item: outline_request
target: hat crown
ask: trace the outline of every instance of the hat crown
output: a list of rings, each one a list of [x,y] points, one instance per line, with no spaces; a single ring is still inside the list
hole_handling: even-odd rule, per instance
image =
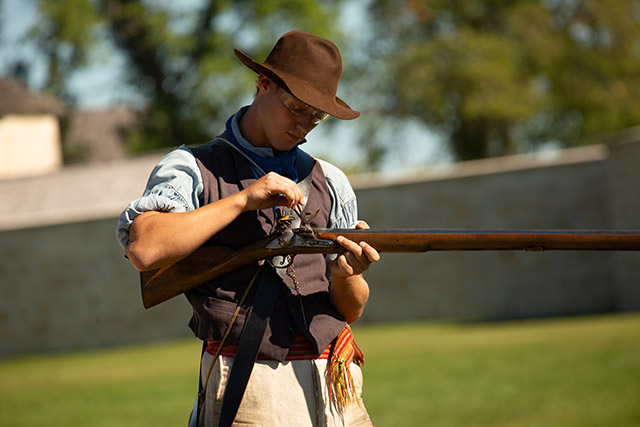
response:
[[[329,95],[336,96],[338,84],[342,71],[342,61],[338,48],[330,41],[302,31],[291,31],[280,38],[267,58],[264,65],[268,65],[279,71],[279,74],[286,74],[291,78],[296,78],[312,86],[318,91]]]
[[[340,77],[342,73],[342,61],[340,53],[336,45],[328,40],[303,31],[290,31],[282,36],[269,54],[264,63],[260,64],[238,49],[234,49],[236,56],[248,67],[258,73],[263,73],[277,84],[305,103],[338,118],[347,120],[359,117],[360,113],[352,109],[342,100],[336,96]]]

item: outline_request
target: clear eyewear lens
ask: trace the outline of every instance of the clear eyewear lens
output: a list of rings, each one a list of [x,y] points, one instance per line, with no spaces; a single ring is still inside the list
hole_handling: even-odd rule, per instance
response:
[[[310,117],[312,124],[317,125],[321,123],[326,120],[329,116],[329,114],[320,110],[315,110],[308,105],[301,102],[294,97],[294,96],[283,90],[281,97],[283,103],[291,113],[297,116],[304,115]]]
[[[318,110],[319,111],[315,111],[312,117],[312,123],[316,125],[321,123],[326,120],[329,116],[329,114]]]

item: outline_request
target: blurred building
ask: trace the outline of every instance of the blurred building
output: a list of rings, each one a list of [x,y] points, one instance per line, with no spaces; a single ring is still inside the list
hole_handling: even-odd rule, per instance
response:
[[[60,120],[66,113],[66,106],[58,100],[50,96],[31,92],[25,85],[18,81],[0,77],[0,179],[13,178],[50,173],[62,167],[63,161],[60,126]]]
[[[107,109],[93,110],[77,110],[71,114],[68,131],[65,137],[65,149],[69,157],[75,161],[95,162],[118,159],[125,157],[126,153],[124,140],[126,132],[136,127],[140,122],[139,112],[127,107],[121,106]]]
[[[64,163],[93,162],[121,159],[126,156],[125,143],[125,133],[140,124],[140,113],[125,106],[96,110],[75,110],[50,95],[32,92],[21,82],[13,79],[0,77],[0,179],[16,178],[41,175],[54,172],[62,168]]]

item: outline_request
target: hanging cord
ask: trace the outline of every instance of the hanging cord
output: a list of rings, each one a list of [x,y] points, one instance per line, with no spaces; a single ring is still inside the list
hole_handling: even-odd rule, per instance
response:
[[[254,160],[238,147],[226,139],[224,138],[220,138],[237,152],[247,159],[263,176],[267,174],[266,173],[263,168],[258,165]]]

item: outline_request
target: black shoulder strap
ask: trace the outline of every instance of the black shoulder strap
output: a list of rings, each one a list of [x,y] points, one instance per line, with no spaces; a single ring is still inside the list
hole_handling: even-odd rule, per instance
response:
[[[271,266],[265,265],[262,270],[258,279],[256,292],[252,306],[248,314],[240,336],[234,361],[229,376],[223,399],[219,422],[219,427],[230,427],[233,423],[244,394],[250,376],[257,357],[262,339],[278,295],[281,289],[282,279]]]

